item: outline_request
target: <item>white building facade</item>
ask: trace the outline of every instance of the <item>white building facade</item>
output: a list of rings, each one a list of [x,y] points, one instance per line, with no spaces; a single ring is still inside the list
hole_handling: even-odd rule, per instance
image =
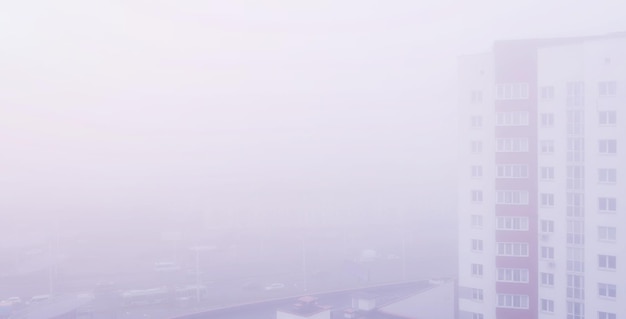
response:
[[[626,35],[613,35],[579,38],[502,41],[495,44],[492,52],[460,57],[459,64],[460,147],[459,154],[459,314],[462,319],[518,318],[616,319],[626,317]]]

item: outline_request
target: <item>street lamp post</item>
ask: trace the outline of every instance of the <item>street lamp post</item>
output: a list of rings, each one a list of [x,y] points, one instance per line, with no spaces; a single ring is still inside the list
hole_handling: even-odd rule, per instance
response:
[[[196,250],[195,253],[195,257],[196,277],[196,302],[199,303],[200,299],[200,294],[199,290],[200,284],[200,272],[199,270],[200,266],[200,262],[199,258],[200,250]]]
[[[215,247],[205,246],[194,246],[189,249],[195,252],[195,266],[196,288],[195,286],[196,294],[196,302],[199,303],[200,301],[200,286],[201,288],[200,281],[200,252],[203,251],[207,251],[215,249]]]
[[[49,295],[54,295],[54,280],[56,275],[57,269],[56,263],[58,262],[57,258],[59,253],[60,241],[59,222],[55,220],[54,225],[54,230],[48,243],[47,255],[48,271],[48,290]]]
[[[406,231],[404,231],[402,237],[402,247],[403,251],[402,256],[403,259],[402,264],[402,268],[403,280],[406,281],[407,279],[407,236]]]
[[[303,288],[305,292],[308,290],[308,286],[307,265],[307,253],[305,239],[304,234],[302,237],[302,259],[303,279]]]

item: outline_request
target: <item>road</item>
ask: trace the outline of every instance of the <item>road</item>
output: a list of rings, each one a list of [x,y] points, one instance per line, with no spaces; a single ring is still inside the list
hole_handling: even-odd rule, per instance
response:
[[[66,244],[61,252],[66,257],[53,268],[52,277],[49,268],[44,267],[40,270],[1,278],[0,299],[17,296],[25,300],[34,295],[47,294],[78,294],[92,292],[99,282],[113,282],[117,291],[152,288],[162,286],[182,286],[196,283],[195,267],[198,256],[202,283],[209,285],[210,293],[205,302],[199,305],[156,306],[145,308],[123,308],[119,298],[97,296],[91,307],[92,318],[127,318],[145,315],[156,319],[159,313],[177,313],[200,307],[216,307],[281,297],[303,293],[336,290],[407,279],[421,279],[448,276],[454,272],[453,259],[447,262],[442,258],[435,262],[427,262],[414,251],[426,249],[415,245],[409,248],[412,253],[406,257],[406,275],[403,258],[389,259],[381,258],[371,262],[361,263],[353,262],[361,248],[373,247],[387,254],[398,256],[402,255],[400,238],[391,234],[386,241],[358,237],[353,239],[328,236],[301,237],[301,241],[282,237],[259,240],[251,238],[230,242],[213,250],[200,252],[199,256],[189,249],[194,243],[172,243],[157,245],[151,240],[138,240],[132,243],[105,241],[100,242],[87,239]],[[154,262],[176,260],[184,270],[170,273],[153,271]],[[275,282],[287,284],[285,288],[274,291],[243,288],[247,286],[264,286]],[[35,255],[29,257],[29,265],[37,264],[35,260],[50,260],[44,255]]]
[[[367,293],[375,296],[380,305],[417,293],[424,290],[430,286],[427,281],[422,281],[403,284],[388,285],[369,288],[353,289],[327,293],[311,294],[317,297],[319,305],[329,306],[332,311],[342,311],[352,306],[352,299],[355,293]],[[178,319],[265,319],[272,319],[276,318],[276,311],[281,308],[289,306],[294,303],[296,296],[291,296],[293,297],[258,303],[252,303],[235,307],[219,309],[182,317],[178,317]]]

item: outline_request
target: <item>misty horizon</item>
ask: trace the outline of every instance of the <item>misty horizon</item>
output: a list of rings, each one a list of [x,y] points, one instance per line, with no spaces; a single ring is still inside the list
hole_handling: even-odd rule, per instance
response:
[[[200,282],[199,266],[203,261],[211,284],[223,278],[234,278],[233,290],[249,285],[248,277],[267,276],[252,286],[288,283],[289,289],[301,289],[309,271],[319,277],[335,271],[337,278],[313,283],[337,288],[434,276],[456,277],[458,223],[458,170],[468,146],[459,141],[459,126],[467,126],[458,102],[466,98],[459,90],[459,61],[473,54],[491,52],[496,42],[508,40],[582,37],[626,31],[622,4],[609,2],[585,3],[527,1],[520,3],[442,1],[438,2],[312,1],[152,1],[136,0],[90,1],[66,0],[53,2],[29,0],[0,4],[0,168],[0,281],[17,274],[8,287],[29,298],[46,290],[88,290],[112,278],[124,282],[123,289]],[[151,272],[161,263],[193,273],[174,279]],[[360,265],[371,251],[376,260],[364,276]],[[56,254],[70,261],[41,261]],[[0,300],[13,296],[6,291],[0,287]],[[274,280],[274,272],[290,275]],[[306,267],[307,253],[315,266]],[[199,246],[211,252],[194,252]]]

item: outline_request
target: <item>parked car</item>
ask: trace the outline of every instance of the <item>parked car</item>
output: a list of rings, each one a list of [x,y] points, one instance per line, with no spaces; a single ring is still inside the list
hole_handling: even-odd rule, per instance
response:
[[[147,289],[131,290],[123,291],[120,295],[125,306],[150,305],[160,304],[166,302],[170,297],[170,290],[166,287],[159,287],[155,288]]]
[[[260,290],[262,287],[262,285],[257,282],[251,281],[247,281],[241,285],[242,288],[248,290]]]
[[[10,297],[4,300],[4,301],[16,306],[18,306],[22,305],[22,301],[20,297]]]
[[[101,282],[97,283],[93,290],[95,295],[102,295],[111,294],[117,291],[117,286],[114,282],[108,281],[104,282]]]
[[[29,305],[37,304],[45,302],[51,299],[51,296],[46,294],[47,295],[37,295],[32,297],[29,301]]]
[[[268,285],[264,287],[266,291],[277,290],[285,288],[285,284],[281,283],[273,283]]]
[[[177,271],[181,269],[181,268],[177,263],[167,261],[169,262],[155,262],[154,265],[153,269],[158,272],[164,272]]]

